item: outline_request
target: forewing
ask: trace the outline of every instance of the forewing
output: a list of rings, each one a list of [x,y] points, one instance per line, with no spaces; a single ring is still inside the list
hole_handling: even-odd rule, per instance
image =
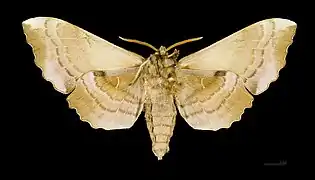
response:
[[[217,130],[221,128],[229,128],[233,122],[240,120],[241,116],[245,109],[251,107],[253,99],[252,95],[247,91],[241,78],[233,72],[225,71],[178,70],[177,72],[178,80],[180,84],[175,97],[176,99],[176,104],[181,115],[192,128],[203,130]]]
[[[132,68],[122,72],[114,71],[93,71],[85,74],[78,79],[76,88],[68,97],[67,99],[71,108],[75,108],[80,116],[81,120],[89,122],[92,127],[97,128],[102,128],[108,130],[130,128],[135,122],[142,111],[144,99],[144,93],[142,81],[139,78],[133,85],[129,85],[134,78],[139,68]]]
[[[260,21],[245,28],[221,40],[214,44],[195,53],[182,58],[179,62],[177,67],[180,69],[188,69],[211,70],[217,71],[218,70],[230,71],[235,73],[242,78],[246,87],[251,93],[256,95],[262,93],[268,88],[269,84],[277,79],[280,71],[285,65],[286,61],[287,49],[291,45],[294,34],[295,36],[296,25],[293,21],[277,18]]]
[[[47,17],[37,17],[26,20],[22,23],[24,32],[28,43],[32,46],[35,57],[35,62],[37,66],[41,68],[44,78],[52,83],[55,89],[66,94],[70,92],[74,89],[76,82],[76,78],[91,70],[108,70],[125,68],[139,66],[142,62],[143,58],[136,54],[123,49],[74,25],[59,19]]]

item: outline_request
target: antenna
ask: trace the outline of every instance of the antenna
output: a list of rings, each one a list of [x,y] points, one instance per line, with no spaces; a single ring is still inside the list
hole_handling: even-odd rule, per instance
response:
[[[199,38],[194,38],[181,41],[174,44],[170,46],[165,50],[168,51],[173,48],[178,46],[181,45],[191,42],[199,40],[203,38],[204,37],[197,37]]]
[[[119,36],[120,39],[125,41],[134,43],[146,46],[154,50],[155,51],[159,51],[159,50],[150,44],[146,42],[144,42],[137,40],[133,39],[129,39],[123,38]]]

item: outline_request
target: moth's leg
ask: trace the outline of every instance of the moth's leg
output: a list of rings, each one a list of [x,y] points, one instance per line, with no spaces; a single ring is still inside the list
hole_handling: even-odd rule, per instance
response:
[[[178,58],[179,54],[179,50],[175,49],[172,54],[168,55],[168,58],[171,58],[175,60]]]
[[[146,61],[141,64],[134,78],[129,84],[129,86],[133,85],[138,79],[140,76],[140,74],[145,64],[147,64],[150,59],[149,57]]]

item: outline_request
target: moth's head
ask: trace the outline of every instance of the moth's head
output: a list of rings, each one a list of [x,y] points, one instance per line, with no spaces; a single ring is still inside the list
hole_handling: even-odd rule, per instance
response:
[[[167,56],[168,54],[166,47],[162,46],[161,46],[157,52],[155,53],[161,56]]]

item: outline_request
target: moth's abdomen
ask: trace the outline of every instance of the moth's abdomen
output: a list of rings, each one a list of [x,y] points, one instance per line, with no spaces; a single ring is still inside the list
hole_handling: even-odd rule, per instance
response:
[[[151,102],[145,103],[145,114],[147,125],[150,135],[152,142],[152,150],[160,161],[164,155],[169,151],[169,146],[170,138],[172,137],[175,124],[176,113],[176,108],[174,104],[172,95],[160,92],[155,92],[158,90],[153,90],[148,96]]]

